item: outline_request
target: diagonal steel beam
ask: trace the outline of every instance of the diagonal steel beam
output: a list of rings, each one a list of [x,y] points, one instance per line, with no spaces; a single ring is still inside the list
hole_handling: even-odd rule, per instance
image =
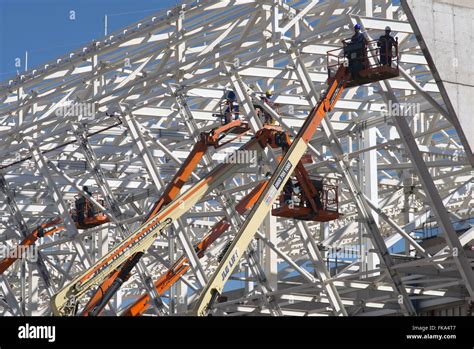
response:
[[[62,220],[68,236],[74,240],[72,240],[82,264],[85,268],[89,268],[91,264],[91,259],[87,252],[83,242],[79,235],[75,224],[71,216],[67,205],[59,188],[55,182],[49,169],[46,160],[35,141],[30,137],[25,137],[24,140],[27,144],[32,154],[34,160],[38,169],[42,175],[46,185],[46,187],[57,206]]]
[[[322,130],[336,159],[336,163],[339,171],[343,176],[343,180],[346,186],[349,190],[352,198],[356,205],[359,214],[368,232],[381,259],[384,263],[396,291],[400,296],[401,308],[409,315],[415,315],[416,311],[404,287],[400,276],[398,272],[392,269],[394,263],[386,246],[381,233],[378,227],[353,173],[347,160],[345,159],[343,150],[339,140],[336,135],[328,116],[325,116],[321,124]],[[289,60],[293,63],[297,75],[305,93],[308,97],[310,104],[315,107],[319,98],[302,58],[298,53],[298,51],[285,42],[284,45],[288,48]]]
[[[124,115],[123,119],[129,131],[134,144],[138,150],[141,158],[156,190],[159,192],[166,186],[154,161],[153,157],[140,130],[138,122],[133,115],[130,109],[124,106],[120,106]],[[185,232],[185,225],[181,218],[178,222],[179,229],[178,233],[178,237],[184,249],[193,270],[199,283],[203,287],[207,282],[207,278],[197,255]]]
[[[123,214],[118,202],[115,197],[100,166],[99,162],[87,138],[85,129],[81,128],[77,124],[72,124],[72,127],[81,149],[96,181],[113,216],[114,216],[117,221]],[[162,302],[160,296],[154,286],[150,275],[143,260],[139,260],[137,264],[138,273],[142,282],[142,283],[153,302],[152,303],[158,312]],[[128,235],[128,228],[126,225],[119,223],[116,226],[121,237],[124,238]]]

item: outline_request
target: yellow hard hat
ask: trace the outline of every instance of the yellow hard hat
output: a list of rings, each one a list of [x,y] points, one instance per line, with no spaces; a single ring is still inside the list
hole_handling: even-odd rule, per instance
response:
[[[264,93],[268,96],[271,96],[272,95],[272,91],[270,90],[268,90]]]

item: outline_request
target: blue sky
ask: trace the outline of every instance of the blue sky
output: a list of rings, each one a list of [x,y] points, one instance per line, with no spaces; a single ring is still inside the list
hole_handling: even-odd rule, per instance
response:
[[[109,33],[133,23],[162,9],[176,5],[180,1],[172,0],[0,0],[0,82],[16,75],[15,58],[21,58],[21,71],[24,71],[24,63],[25,51],[28,50],[28,68],[32,68],[50,61],[86,43],[104,36],[104,15],[108,14],[108,29]],[[75,20],[70,20],[70,11],[75,11]]]

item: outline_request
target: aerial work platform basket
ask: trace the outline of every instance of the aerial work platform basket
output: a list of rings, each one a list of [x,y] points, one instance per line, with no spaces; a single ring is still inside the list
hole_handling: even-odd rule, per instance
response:
[[[347,66],[350,73],[350,80],[346,82],[346,87],[352,87],[359,86],[399,76],[399,61],[398,38],[394,42],[392,46],[386,44],[384,48],[378,47],[378,40],[369,41],[366,43],[353,43],[349,40],[343,40],[343,47],[328,51],[327,56],[328,84],[330,84],[334,77],[338,69],[342,65]]]
[[[280,196],[280,200],[277,200],[272,211],[272,215],[280,217],[291,218],[300,220],[311,221],[326,222],[338,219],[340,216],[338,209],[338,187],[333,185],[321,184],[321,187],[316,192],[317,194],[312,198],[316,203],[316,208],[311,204],[309,199],[303,192],[293,195],[290,202],[285,202],[285,196],[283,192]]]
[[[84,217],[82,222],[79,221],[79,217],[77,208],[75,207],[70,210],[71,217],[72,217],[77,229],[87,229],[95,227],[109,222],[110,220],[108,216],[102,211],[96,212],[96,211],[92,203],[88,200],[84,200]],[[103,206],[104,204],[104,199],[100,196],[96,194],[92,196]],[[76,195],[75,202],[81,197]]]

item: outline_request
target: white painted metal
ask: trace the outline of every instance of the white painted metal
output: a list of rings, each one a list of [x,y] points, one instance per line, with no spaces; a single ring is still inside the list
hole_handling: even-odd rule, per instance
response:
[[[452,107],[446,105],[447,94],[440,90],[433,64],[414,34],[418,32],[396,0],[228,1],[183,2],[183,4],[144,19],[40,67],[31,68],[0,85],[0,170],[9,192],[2,190],[0,205],[0,245],[14,247],[38,225],[60,215],[67,229],[37,242],[45,272],[36,264],[26,263],[23,276],[20,262],[16,262],[1,277],[0,315],[49,314],[50,293],[63,287],[84,271],[84,264],[98,260],[123,239],[118,226],[134,229],[187,156],[199,133],[219,126],[218,105],[228,90],[236,91],[242,118],[249,122],[253,133],[263,126],[255,112],[258,93],[272,88],[278,107],[263,106],[293,137],[326,85],[326,52],[341,46],[341,40],[351,35],[351,25],[360,20],[369,36],[376,38],[388,24],[400,41],[400,77],[369,87],[348,89],[308,146],[314,162],[306,166],[311,175],[322,176],[330,183],[339,185],[341,219],[323,224],[268,217],[233,277],[232,287],[225,290],[227,301],[215,305],[219,314],[316,315],[404,314],[395,293],[402,293],[405,305],[416,296],[423,300],[407,313],[425,313],[434,307],[449,308],[468,297],[472,301],[471,239],[462,232],[472,226],[474,199],[473,171],[463,137],[458,136]],[[172,259],[186,253],[192,267],[174,288],[174,311],[181,314],[190,309],[217,266],[217,256],[246,219],[235,211],[235,203],[275,168],[278,152],[266,151],[257,167],[245,166],[236,177],[207,195],[182,217],[170,242],[167,236],[158,238],[143,257],[142,276],[135,272],[121,290],[122,307],[144,292],[169,266]],[[77,232],[68,209],[84,184],[112,199],[102,207],[113,222],[97,228]],[[250,137],[244,136],[213,152],[193,173],[189,184],[195,183]],[[232,227],[198,259],[192,248],[223,215],[232,221]],[[371,255],[380,257],[381,265],[374,261],[371,272],[360,269],[359,232],[376,246]],[[388,100],[419,105],[417,116],[402,118],[387,116]],[[162,314],[173,309],[165,293],[162,307],[156,303],[147,314]],[[446,234],[422,240],[414,232],[430,235],[430,226],[436,226]],[[68,102],[94,112],[90,115],[75,111],[65,114]],[[407,245],[395,254],[388,253],[399,241]],[[468,117],[461,106],[455,108],[459,120]],[[84,124],[87,131],[75,132],[71,124]],[[335,248],[341,249],[337,256],[339,268],[335,271]],[[364,169],[358,179],[351,173],[358,168]]]

